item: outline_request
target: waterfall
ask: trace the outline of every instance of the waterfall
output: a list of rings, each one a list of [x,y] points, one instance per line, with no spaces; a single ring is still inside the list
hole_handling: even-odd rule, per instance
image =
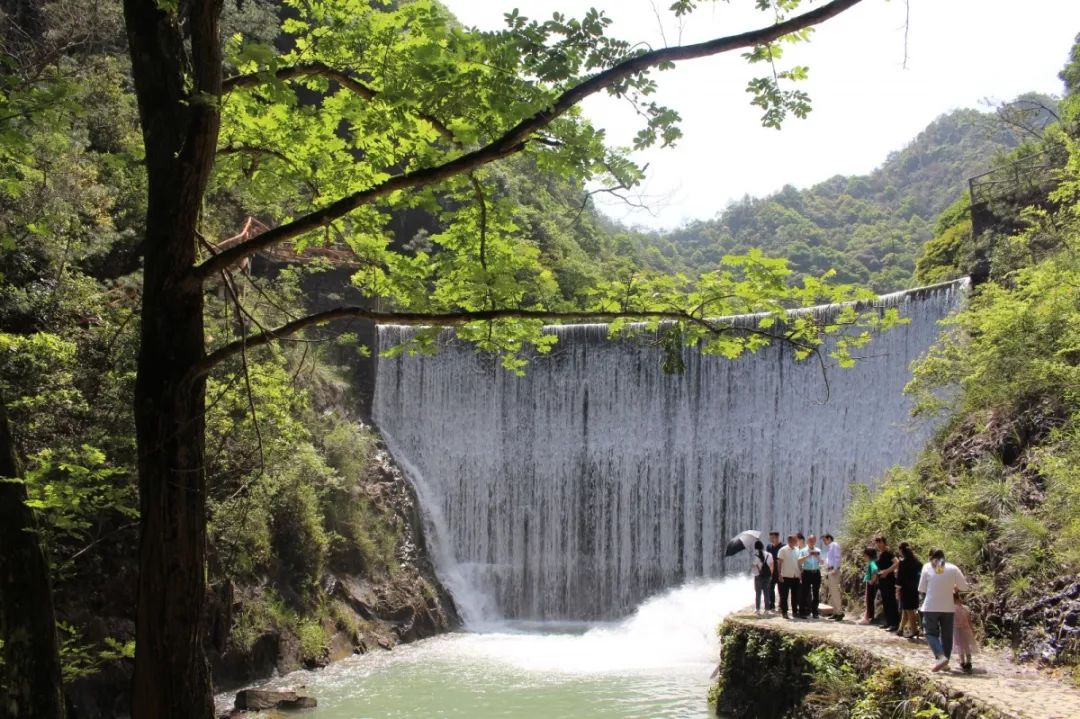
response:
[[[533,358],[522,378],[503,370],[497,360],[446,334],[439,354],[379,359],[373,413],[390,449],[407,470],[428,513],[438,569],[471,621],[500,616],[522,619],[593,619],[623,616],[647,596],[695,577],[714,577],[747,567],[746,555],[723,560],[727,539],[744,529],[835,533],[852,482],[869,483],[893,465],[911,463],[934,428],[909,419],[910,401],[901,391],[910,378],[909,364],[935,342],[941,320],[957,305],[967,285],[965,280],[880,297],[874,305],[897,307],[910,322],[873,338],[855,368],[828,371],[828,390],[817,362],[795,362],[789,348],[777,344],[733,362],[684,349],[685,372],[665,375],[661,348],[639,338],[609,339],[607,325],[591,324],[548,327],[560,339],[550,355]],[[378,341],[383,350],[408,338],[414,329],[382,325]],[[461,598],[464,591],[487,602],[484,608]],[[827,315],[840,310],[833,305],[810,310]]]

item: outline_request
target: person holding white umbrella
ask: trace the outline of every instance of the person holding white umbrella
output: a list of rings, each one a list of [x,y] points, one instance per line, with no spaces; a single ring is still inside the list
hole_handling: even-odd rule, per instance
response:
[[[752,554],[752,574],[754,582],[755,596],[755,614],[762,614],[762,600],[769,591],[770,582],[774,572],[774,563],[772,555],[764,551],[764,545],[760,539],[755,541]],[[766,598],[765,609],[768,609],[768,602]]]
[[[755,542],[760,539],[761,532],[758,530],[745,530],[730,539],[726,547],[725,553],[725,557],[731,556],[745,549],[750,551],[753,547]]]

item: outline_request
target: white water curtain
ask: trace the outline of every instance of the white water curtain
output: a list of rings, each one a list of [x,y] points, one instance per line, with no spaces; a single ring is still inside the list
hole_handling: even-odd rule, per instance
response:
[[[909,419],[910,401],[901,392],[910,377],[909,363],[928,349],[940,330],[939,321],[959,303],[967,283],[961,282],[881,298],[912,321],[872,340],[855,369],[829,371],[829,400],[817,362],[794,362],[788,349],[777,346],[732,362],[686,350],[684,374],[664,375],[660,348],[638,340],[609,341],[604,324],[551,327],[560,339],[552,355],[534,360],[520,379],[464,343],[449,341],[438,355],[379,359],[374,418],[393,452],[413,477],[432,524],[429,534],[439,570],[470,618],[595,619],[623,616],[648,595],[690,579],[744,569],[746,556],[722,559],[727,539],[744,529],[835,533],[852,482],[870,483],[893,465],[911,463],[933,428]],[[382,326],[378,338],[383,347],[399,343],[412,329]]]

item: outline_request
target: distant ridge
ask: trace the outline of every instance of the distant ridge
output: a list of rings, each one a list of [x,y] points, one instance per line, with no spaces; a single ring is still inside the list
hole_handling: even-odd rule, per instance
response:
[[[891,153],[880,167],[867,175],[847,176],[837,175],[802,191],[790,185],[764,198],[745,197],[722,210],[715,219],[696,221],[669,233],[638,233],[640,252],[645,263],[657,270],[696,273],[714,268],[725,254],[742,253],[758,247],[770,255],[788,257],[798,274],[819,274],[835,268],[838,280],[869,286],[881,293],[913,286],[915,261],[921,246],[931,238],[937,214],[955,202],[965,189],[967,178],[988,168],[993,158],[1019,145],[1020,133],[997,120],[994,113],[962,108],[937,118],[902,150]],[[1052,99],[1038,98],[1052,108]]]

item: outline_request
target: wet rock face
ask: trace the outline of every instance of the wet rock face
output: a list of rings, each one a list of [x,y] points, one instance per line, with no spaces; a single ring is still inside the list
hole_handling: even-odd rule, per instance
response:
[[[377,647],[388,648],[400,643],[426,638],[455,627],[458,619],[439,598],[438,593],[423,576],[405,574],[384,582],[374,582],[352,575],[336,576],[332,596],[340,601],[353,612],[363,629],[356,641],[358,651],[364,651]]]
[[[215,682],[225,687],[240,685],[252,677],[270,676],[276,671],[282,648],[281,636],[279,632],[266,632],[258,637],[245,652],[231,647],[217,658],[214,664]]]
[[[388,648],[402,642],[415,641],[451,629],[461,623],[452,599],[436,577],[433,566],[427,554],[422,519],[415,494],[410,484],[383,446],[374,454],[375,473],[365,490],[368,499],[382,511],[396,515],[403,532],[396,553],[399,568],[389,577],[366,577],[362,563],[352,564],[345,558],[335,563],[323,584],[327,594],[340,601],[356,615],[364,629],[356,642],[359,652],[378,647]]]
[[[1057,664],[1074,661],[1080,658],[1080,577],[1072,576],[1058,581],[1047,595],[1004,616],[1002,624],[1016,647],[1018,658],[1023,661],[1036,661],[1048,664]]]

